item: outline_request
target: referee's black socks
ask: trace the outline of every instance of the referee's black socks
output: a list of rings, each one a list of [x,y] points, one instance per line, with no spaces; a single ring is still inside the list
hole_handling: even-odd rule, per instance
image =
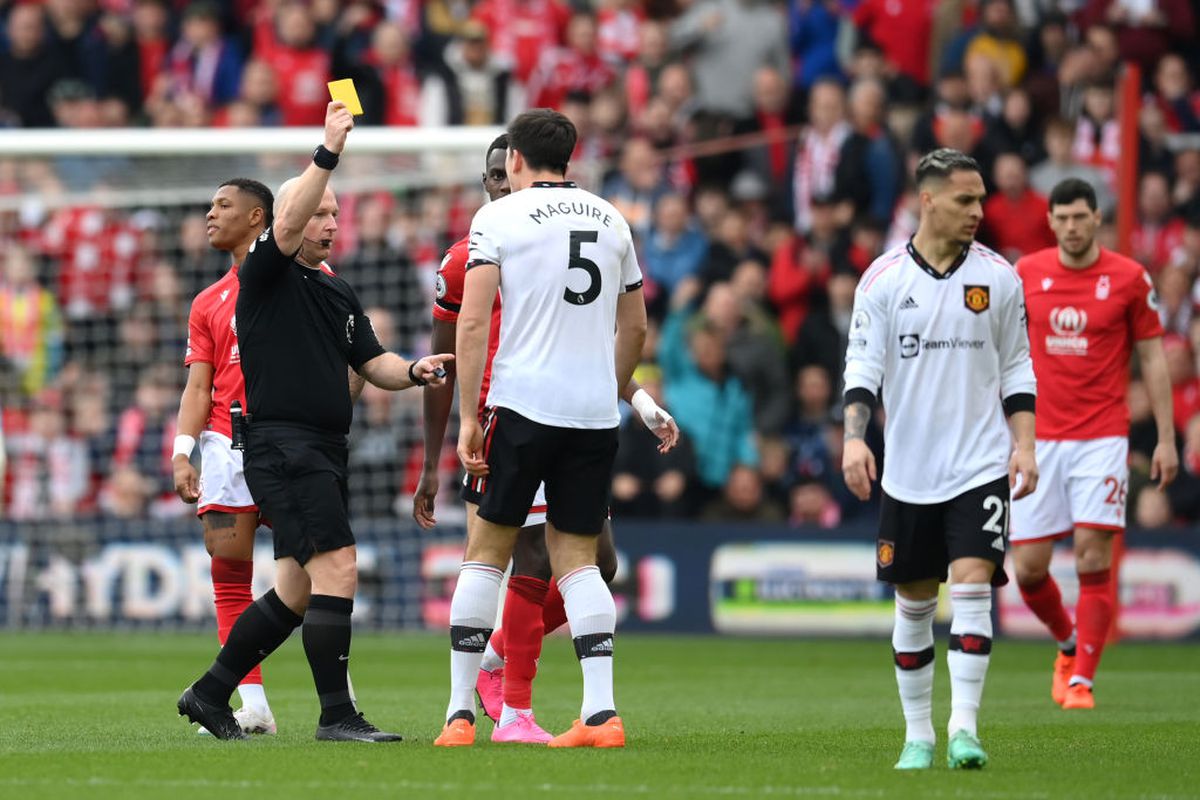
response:
[[[272,589],[247,607],[234,624],[224,645],[211,667],[194,685],[194,690],[203,699],[216,704],[227,704],[238,684],[252,669],[283,643],[304,618],[291,611]]]
[[[351,615],[354,600],[334,596],[313,594],[305,616],[302,636],[305,650],[313,676],[321,707],[320,725],[330,725],[348,717],[356,712],[350,693],[348,682],[348,667],[351,639]]]

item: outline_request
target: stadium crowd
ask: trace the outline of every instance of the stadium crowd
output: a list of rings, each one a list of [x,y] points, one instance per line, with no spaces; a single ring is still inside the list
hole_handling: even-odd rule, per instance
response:
[[[370,125],[501,125],[526,106],[552,106],[571,116],[581,133],[575,161],[600,176],[596,186],[634,226],[653,324],[637,379],[676,415],[685,443],[667,458],[656,455],[652,436],[627,419],[613,487],[616,515],[775,522],[826,528],[875,510],[852,499],[840,478],[840,382],[854,288],[872,259],[915,231],[914,158],[935,146],[950,146],[976,156],[990,185],[981,239],[1009,259],[1055,243],[1045,223],[1047,193],[1064,176],[1082,177],[1096,185],[1107,220],[1102,243],[1115,246],[1116,172],[1120,151],[1115,84],[1123,61],[1140,63],[1144,74],[1133,256],[1148,268],[1159,290],[1174,397],[1182,476],[1166,494],[1147,486],[1155,429],[1145,388],[1131,383],[1131,525],[1150,528],[1200,521],[1200,106],[1196,3],[1185,0],[793,0],[789,4],[755,0],[412,0],[172,2],[168,0],[0,1],[0,126],[82,128],[137,126],[231,127],[321,124],[330,78],[355,78]],[[187,514],[171,491],[171,453],[190,298],[228,267],[205,239],[202,210],[166,226],[148,213],[79,205],[39,215],[0,212],[0,345],[8,463],[5,512],[14,519]],[[335,268],[378,307],[369,311],[383,345],[414,354],[426,346],[433,277],[444,248],[462,236],[480,191],[371,194],[346,198]],[[420,468],[419,403],[367,388],[352,431],[353,505],[360,516],[404,515]],[[90,189],[106,180],[104,163],[18,163],[0,156],[0,197],[30,186]],[[458,463],[446,447],[447,485]]]

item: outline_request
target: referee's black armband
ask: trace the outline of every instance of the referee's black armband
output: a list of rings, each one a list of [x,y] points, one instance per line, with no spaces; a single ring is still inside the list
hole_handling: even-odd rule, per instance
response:
[[[864,404],[873,411],[877,404],[877,399],[874,393],[865,388],[858,387],[845,391],[843,407],[847,407],[855,403],[860,403]]]
[[[427,385],[428,381],[420,378],[415,372],[415,368],[417,364],[416,360],[411,362],[407,372],[409,378],[415,387],[423,387]]]
[[[1014,414],[1020,412],[1026,412],[1035,413],[1036,397],[1033,393],[1018,393],[1003,399],[1002,405],[1006,417],[1010,417]]]

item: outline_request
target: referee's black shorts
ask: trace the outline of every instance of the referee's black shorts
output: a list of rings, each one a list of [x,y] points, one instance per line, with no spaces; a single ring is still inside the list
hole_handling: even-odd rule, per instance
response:
[[[347,473],[348,447],[345,436],[287,424],[255,423],[250,427],[244,461],[244,472],[248,487],[264,518],[269,520],[273,531],[275,559],[291,557],[303,565],[315,555],[355,544],[348,517],[348,496]]]
[[[947,581],[949,564],[958,559],[970,557],[991,561],[995,566],[991,585],[1003,587],[1008,581],[1004,563],[1008,540],[1010,497],[1007,477],[1002,477],[966,491],[947,501],[931,504],[915,504],[897,500],[884,491],[877,544],[877,579],[896,585],[931,579]]]
[[[566,428],[537,423],[507,408],[494,408],[485,413],[484,426],[485,439],[484,452],[490,472],[476,487],[480,494],[479,517],[499,525],[518,527],[523,526],[540,484],[544,482],[548,520],[557,530],[573,534],[596,535],[601,533],[608,515],[613,467],[618,445],[618,428],[598,429]]]

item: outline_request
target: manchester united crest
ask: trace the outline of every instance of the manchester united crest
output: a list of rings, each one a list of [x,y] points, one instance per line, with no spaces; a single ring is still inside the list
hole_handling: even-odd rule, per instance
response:
[[[987,310],[990,304],[990,295],[988,286],[975,285],[964,285],[964,303],[967,309],[978,315]]]
[[[894,543],[886,540],[878,540],[877,547],[877,560],[880,567],[888,567],[893,563],[895,551]]]

